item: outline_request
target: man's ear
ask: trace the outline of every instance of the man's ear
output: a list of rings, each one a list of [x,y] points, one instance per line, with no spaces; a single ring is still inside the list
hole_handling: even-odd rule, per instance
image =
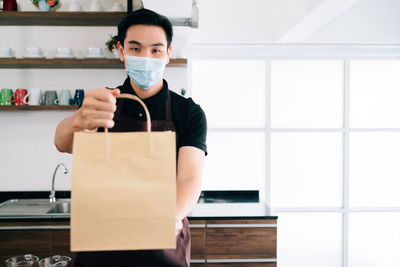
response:
[[[167,58],[167,64],[169,64],[169,62],[171,54],[172,49],[172,45],[170,45],[167,51],[168,52],[167,55],[168,55]]]
[[[120,42],[118,40],[117,45],[117,46],[119,53],[120,61],[123,62],[125,61],[125,58],[123,52],[123,48]]]

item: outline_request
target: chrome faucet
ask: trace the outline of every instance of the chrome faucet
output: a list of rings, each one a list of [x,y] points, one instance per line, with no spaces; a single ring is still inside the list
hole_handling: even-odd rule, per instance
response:
[[[55,182],[55,178],[57,171],[61,165],[64,169],[63,173],[66,174],[68,173],[68,169],[67,168],[63,163],[59,163],[55,169],[53,174],[52,181],[52,188],[51,192],[49,196],[50,202],[52,203],[56,202],[55,193],[55,185],[54,187]]]

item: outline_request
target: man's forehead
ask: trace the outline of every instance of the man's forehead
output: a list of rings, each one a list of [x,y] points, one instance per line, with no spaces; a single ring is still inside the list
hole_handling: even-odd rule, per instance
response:
[[[130,43],[130,41],[135,41],[140,43],[144,45],[146,44],[150,44],[161,43],[167,45],[166,34],[163,28],[158,26],[148,25],[133,25],[128,28],[126,35],[125,42]]]

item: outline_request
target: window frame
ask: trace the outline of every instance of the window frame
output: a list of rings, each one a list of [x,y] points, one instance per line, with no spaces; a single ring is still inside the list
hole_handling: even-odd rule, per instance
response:
[[[208,128],[209,132],[265,132],[265,151],[266,155],[265,170],[265,182],[259,196],[271,209],[272,213],[291,212],[338,212],[342,214],[342,267],[348,267],[349,261],[349,214],[356,212],[400,212],[400,207],[372,207],[352,208],[349,204],[349,132],[400,132],[400,128],[350,128],[350,60],[400,60],[400,44],[189,44],[188,75],[188,96],[192,94],[192,60],[236,60],[240,59],[247,60],[265,60],[266,68],[265,78],[266,92],[265,106],[266,104],[265,127],[259,128]],[[329,207],[308,207],[304,208],[284,207],[275,208],[271,206],[270,153],[271,132],[338,132],[342,133],[342,207],[335,208]],[[341,128],[271,128],[271,60],[340,60],[344,63],[343,83],[343,119]]]

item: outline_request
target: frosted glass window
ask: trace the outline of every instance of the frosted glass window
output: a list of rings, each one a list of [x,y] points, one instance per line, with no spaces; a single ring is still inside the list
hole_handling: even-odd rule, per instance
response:
[[[210,132],[208,135],[207,145],[209,149],[209,154],[206,158],[202,187],[203,190],[260,190],[264,193],[265,167],[265,133],[218,133]]]
[[[389,127],[400,127],[400,60],[356,60],[350,62],[350,127]]]
[[[273,128],[294,127],[301,127],[320,128],[330,127],[335,128],[342,127],[343,91],[343,61],[335,60],[274,60],[271,64],[271,124]]]
[[[383,133],[377,132],[352,132],[349,137],[349,169],[350,205],[354,207],[379,207],[386,206],[391,207],[396,206],[400,206],[400,166],[399,162],[400,158],[400,132],[387,132]]]
[[[342,192],[342,137],[340,133],[311,133],[299,132],[295,133],[283,132],[284,133],[275,132],[271,134],[271,157],[270,161],[271,187],[271,205],[274,207],[336,207],[341,206]]]
[[[301,212],[297,213],[288,213],[277,213],[278,218],[277,251],[279,267],[292,267],[296,266],[319,267],[341,267],[342,259],[341,253],[342,247],[341,232],[342,234],[342,215],[339,213],[305,213]]]
[[[366,213],[350,213],[349,218],[349,267],[396,267],[400,266],[400,213],[395,213],[377,212],[375,213],[370,212]]]
[[[196,102],[200,103],[203,108],[206,112],[208,121],[208,126],[221,128],[226,127],[233,127],[237,128],[246,127],[265,127],[265,94],[266,88],[265,84],[266,76],[266,70],[265,61],[261,60],[193,60],[192,65],[192,95]]]

